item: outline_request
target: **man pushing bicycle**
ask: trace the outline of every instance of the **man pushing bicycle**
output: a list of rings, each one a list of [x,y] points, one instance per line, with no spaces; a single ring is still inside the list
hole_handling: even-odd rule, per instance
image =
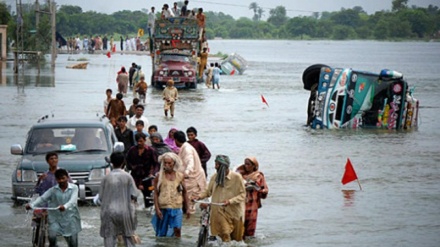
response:
[[[194,200],[205,199],[203,198],[211,197],[212,204],[221,204],[224,206],[219,206],[211,207],[210,224],[212,235],[220,237],[223,242],[230,242],[231,240],[242,241],[244,230],[244,216],[246,192],[244,184],[240,174],[234,172],[229,169],[230,163],[229,157],[225,155],[217,155],[215,162],[215,169],[218,171],[211,178],[207,189],[201,193],[200,198],[191,198]],[[202,204],[201,207],[205,207],[207,206]]]

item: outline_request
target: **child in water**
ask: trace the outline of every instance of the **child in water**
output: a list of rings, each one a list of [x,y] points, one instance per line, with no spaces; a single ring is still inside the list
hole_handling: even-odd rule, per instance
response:
[[[167,118],[168,114],[168,111],[170,111],[171,115],[171,117],[174,117],[174,109],[175,101],[177,100],[178,96],[178,92],[176,88],[174,86],[174,81],[172,80],[168,80],[167,85],[168,86],[164,89],[162,94],[164,102],[164,113]]]

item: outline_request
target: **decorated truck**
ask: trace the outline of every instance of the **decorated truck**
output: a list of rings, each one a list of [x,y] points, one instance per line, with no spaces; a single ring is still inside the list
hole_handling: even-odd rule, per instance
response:
[[[304,89],[310,91],[310,96],[308,104],[308,116],[307,123],[311,128],[318,129],[323,128],[332,129],[349,128],[347,129],[360,128],[372,128],[396,130],[407,130],[417,128],[418,122],[418,117],[419,101],[413,97],[413,91],[404,79],[402,74],[396,71],[384,69],[379,73],[374,73],[348,68],[335,68],[320,64],[316,64],[307,68],[303,74]]]
[[[153,60],[151,82],[152,86],[159,88],[163,88],[166,84],[168,80],[172,79],[176,88],[197,88],[197,56],[200,52],[199,29],[196,19],[181,17],[172,17],[170,18],[156,20],[152,42],[152,49],[151,53]]]

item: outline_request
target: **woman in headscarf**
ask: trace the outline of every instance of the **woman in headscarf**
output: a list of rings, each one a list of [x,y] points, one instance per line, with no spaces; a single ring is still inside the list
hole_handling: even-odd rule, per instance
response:
[[[172,152],[171,148],[166,144],[164,142],[162,137],[159,132],[155,132],[150,135],[151,145],[151,147],[156,151],[158,155],[161,155],[168,152]]]
[[[237,170],[242,176],[245,181],[246,193],[245,225],[244,223],[245,228],[244,237],[251,237],[255,235],[255,231],[257,222],[258,210],[262,205],[260,200],[266,198],[269,190],[263,173],[259,171],[259,163],[255,157],[247,157],[242,165],[237,168]]]
[[[129,80],[129,76],[127,72],[126,71],[125,67],[121,67],[121,69],[118,73],[117,76],[116,81],[118,84],[118,91],[124,95],[128,94],[127,93],[127,89]]]
[[[173,236],[177,237],[181,237],[181,232],[183,213],[182,208],[185,204],[187,218],[190,218],[187,193],[184,183],[184,174],[178,171],[178,170],[181,165],[181,160],[177,155],[171,152],[167,152],[159,157],[160,166],[160,170],[153,182],[154,186],[154,201],[156,213],[153,217],[151,222],[156,233],[156,236],[161,237],[169,237]]]
[[[174,138],[174,133],[178,131],[178,129],[173,127],[173,128],[170,129],[167,136],[164,141],[164,143],[168,145],[173,152],[177,154],[179,153],[179,149],[180,149],[176,144]]]

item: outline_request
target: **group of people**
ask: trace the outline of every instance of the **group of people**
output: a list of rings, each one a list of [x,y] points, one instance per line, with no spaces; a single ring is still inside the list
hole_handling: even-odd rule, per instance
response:
[[[154,203],[155,213],[151,221],[157,237],[180,237],[184,213],[188,219],[196,210],[195,201],[210,197],[212,202],[210,224],[212,235],[220,237],[223,242],[239,241],[255,235],[258,214],[258,210],[261,206],[261,200],[266,198],[269,191],[264,175],[259,169],[259,163],[255,157],[248,157],[234,172],[228,155],[216,155],[215,164],[216,173],[211,176],[208,185],[206,181],[206,173],[203,169],[201,159],[205,161],[210,160],[211,154],[204,144],[197,140],[186,141],[185,133],[172,128],[175,143],[179,150],[177,153],[169,148],[161,154],[145,143],[145,134],[141,133],[135,134],[139,145],[131,148],[127,154],[116,152],[109,156],[113,170],[102,179],[99,193],[93,201],[101,207],[101,223],[100,234],[104,241],[104,246],[116,246],[118,237],[123,241],[125,246],[134,246],[140,241],[136,233],[137,226],[136,199],[140,189],[146,199],[144,178],[152,178],[154,190]],[[71,180],[67,171],[58,167],[58,154],[50,151],[45,157],[50,169],[40,176],[35,189],[40,195],[35,201],[25,205],[27,209],[45,206],[56,209],[49,211],[49,223],[48,232],[50,246],[56,246],[57,236],[63,235],[69,247],[78,246],[78,234],[81,230],[81,220],[77,204],[78,188]],[[191,127],[186,131],[189,138],[196,136],[196,129]],[[200,158],[198,152],[201,147],[204,151]],[[156,138],[160,139],[160,135],[152,134]],[[202,203],[199,207],[203,208],[207,205]],[[194,146],[194,141],[200,142]]]
[[[120,36],[120,50],[123,51],[123,50],[130,51],[143,51],[147,49],[148,49],[147,43],[149,42],[147,41],[142,41],[140,36],[132,37],[131,38],[127,36],[124,39],[123,36]]]
[[[133,89],[134,95],[145,96],[148,87],[140,65],[132,64],[128,72],[123,66],[117,74],[118,92],[114,99],[110,88],[106,90],[107,97],[104,101],[104,112],[114,128],[118,141],[124,143],[124,151],[112,153],[110,160],[113,170],[102,179],[100,192],[93,201],[101,207],[101,223],[100,234],[104,241],[104,246],[115,246],[119,235],[126,246],[134,246],[140,241],[136,234],[137,224],[136,205],[140,190],[142,195],[144,207],[154,206],[155,213],[151,221],[157,237],[180,237],[184,213],[188,219],[197,211],[197,203],[206,198],[211,198],[213,205],[210,210],[210,219],[211,233],[221,238],[223,242],[241,241],[245,238],[254,236],[257,222],[258,210],[261,206],[261,200],[266,198],[269,192],[264,175],[259,169],[259,163],[255,157],[249,157],[235,170],[231,168],[231,161],[227,155],[217,155],[214,162],[215,173],[208,178],[207,164],[211,157],[211,153],[205,144],[197,138],[197,128],[190,126],[185,132],[172,127],[163,139],[156,125],[151,125],[144,115],[145,103],[135,96],[131,106],[127,109],[122,99],[127,93],[129,87]],[[49,211],[49,238],[50,246],[56,246],[56,235],[63,235],[70,247],[78,246],[78,234],[81,230],[81,221],[77,204],[78,188],[69,177],[68,171],[58,167],[58,154],[48,152],[46,159],[50,169],[39,178],[36,190],[40,195],[37,200],[25,206],[29,209],[45,205],[58,209]],[[205,19],[201,8],[197,14],[189,12],[187,0],[179,10],[176,2],[171,10],[165,3],[161,15],[163,19],[172,16],[195,16],[199,22],[201,37],[203,37]],[[201,53],[200,74],[206,77],[206,85],[219,88],[219,77],[221,70],[218,64],[207,65],[207,48]],[[174,86],[173,80],[169,80],[162,94],[165,117],[170,113],[174,118],[174,105],[179,93]],[[200,208],[206,208],[207,204],[201,203]],[[152,32],[149,18],[149,33]],[[121,35],[121,50],[124,48]]]
[[[79,51],[83,51],[91,53],[95,51],[96,50],[112,50],[114,46],[114,39],[111,35],[109,39],[105,34],[102,38],[101,35],[96,35],[95,37],[91,36],[89,37],[85,36],[82,40],[79,36],[67,38],[66,43],[66,47],[69,53],[70,52]],[[62,44],[59,40],[59,48],[62,48]]]
[[[211,88],[216,89],[214,88],[220,89],[220,75],[224,72],[222,72],[220,64],[217,62],[208,64],[208,48],[204,47],[200,53],[199,55],[198,72],[199,77],[205,81],[205,86],[206,84],[207,88]]]
[[[164,4],[160,13],[160,18],[163,19],[173,17],[184,17],[189,18],[196,19],[200,30],[199,38],[201,41],[205,34],[205,28],[206,18],[203,12],[203,8],[193,9],[191,10],[188,6],[190,1],[185,0],[180,8],[178,7],[178,3],[176,2],[173,3],[173,7],[170,8],[168,4]],[[154,33],[154,27],[156,19],[155,7],[153,6],[150,11],[148,15],[148,25],[147,25],[149,36],[151,38]]]
[[[95,37],[91,36],[90,37],[84,36],[83,40],[79,36],[67,38],[65,45],[68,52],[81,51],[92,53],[99,50],[103,50],[116,51],[116,45],[112,34],[109,39],[105,34],[102,38],[101,35],[96,35]],[[124,37],[120,35],[120,50],[131,51],[143,51],[148,49],[147,41],[142,41],[140,36],[132,37],[130,38],[128,35]],[[60,40],[58,40],[60,49],[64,46]]]
[[[107,89],[106,92],[107,97],[104,101],[104,113],[110,120],[114,126],[116,126],[116,122],[121,115],[130,115],[131,118],[134,114],[135,110],[139,104],[146,105],[146,96],[148,85],[145,80],[145,74],[141,71],[141,67],[133,63],[133,64],[128,73],[124,67],[117,73],[116,82],[118,85],[118,92],[115,99],[111,97],[112,93],[112,89]],[[174,87],[174,81],[171,79],[167,81],[166,87],[162,90],[162,98],[164,102],[164,115],[168,118],[168,112],[170,112],[171,117],[174,117],[175,109],[175,103],[178,99],[178,91],[176,87]],[[124,101],[121,99],[127,95],[128,87],[133,88],[133,103],[127,111]]]
[[[142,69],[142,66],[132,62],[132,64],[128,71],[126,69],[123,65],[118,73],[117,71],[116,82],[118,85],[118,92],[126,96],[129,87],[134,89],[133,90],[134,95],[138,94],[145,96],[148,86],[145,80],[145,74]],[[107,100],[109,101],[109,97]]]

